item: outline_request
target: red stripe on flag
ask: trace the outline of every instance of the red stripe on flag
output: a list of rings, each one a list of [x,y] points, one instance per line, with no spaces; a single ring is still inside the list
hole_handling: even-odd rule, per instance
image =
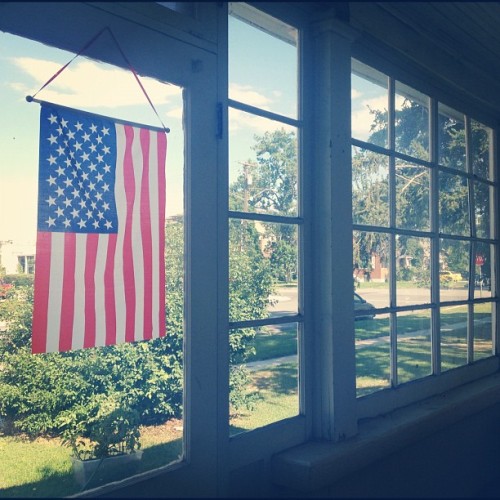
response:
[[[64,240],[64,252],[62,302],[61,309],[59,343],[59,350],[64,351],[71,350],[72,346],[74,315],[75,278],[76,244],[76,233],[65,233]]]
[[[99,238],[99,234],[91,233],[86,237],[86,255],[84,276],[85,288],[85,322],[84,341],[83,346],[84,348],[95,347],[96,341],[96,315],[95,292],[95,275],[97,251]]]
[[[152,339],[153,322],[152,313],[152,261],[153,257],[152,252],[151,217],[150,212],[149,184],[150,166],[149,162],[150,146],[150,134],[148,130],[141,129],[140,136],[141,146],[143,158],[143,163],[140,204],[141,224],[141,232],[143,252],[144,280],[144,324],[143,339]]]
[[[165,165],[167,148],[167,140],[166,133],[157,131],[158,170],[158,184],[159,214],[159,282],[159,336],[165,336],[165,325],[166,321],[165,314],[165,251],[165,212],[166,190]]]
[[[132,342],[135,340],[135,311],[136,305],[134,269],[132,243],[132,221],[135,193],[135,181],[133,165],[132,149],[132,145],[134,137],[134,132],[131,126],[124,126],[126,140],[124,160],[124,183],[127,206],[123,246],[123,274],[125,293],[125,305],[126,309],[125,314],[126,321],[125,330],[125,341]]]
[[[115,299],[114,276],[114,264],[117,239],[117,234],[109,234],[108,239],[108,244],[106,262],[104,275],[105,297],[106,331],[106,345],[112,345],[116,343],[116,310]]]
[[[34,297],[33,319],[32,326],[32,353],[42,353],[46,352],[47,336],[47,327],[50,281],[51,237],[53,233],[44,232],[37,232],[36,255],[36,266],[34,280],[34,288],[37,292]]]

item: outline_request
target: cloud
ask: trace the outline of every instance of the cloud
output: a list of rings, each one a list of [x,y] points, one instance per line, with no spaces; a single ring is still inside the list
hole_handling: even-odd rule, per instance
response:
[[[292,128],[282,123],[261,117],[235,109],[230,109],[229,116],[229,128],[230,132],[249,129],[254,133],[260,134],[268,131],[271,132],[283,128],[292,130]],[[229,94],[230,98],[249,105],[265,110],[270,110],[275,100],[258,92],[250,86],[231,83],[229,87]],[[278,100],[283,95],[278,91],[271,91],[272,97]]]
[[[73,62],[44,89],[40,93],[40,99],[71,107],[110,108],[148,103],[131,71],[115,67],[110,65],[89,60],[84,60]],[[35,88],[29,88],[26,84],[19,82],[13,82],[10,87],[30,95],[39,88],[62,67],[59,63],[47,60],[25,57],[10,59],[14,64],[32,78],[36,83]],[[179,88],[148,77],[139,78],[155,106],[170,102],[170,98],[180,92]]]
[[[362,95],[362,93],[358,90],[354,88],[352,88],[351,91],[351,99],[357,99],[361,97]]]
[[[181,107],[177,107],[169,110],[166,114],[166,116],[173,118],[182,119],[183,115],[183,108]]]
[[[266,132],[272,132],[283,128],[286,130],[293,130],[294,128],[282,123],[238,110],[234,109],[231,109],[229,115],[229,132],[235,132],[239,130],[251,130],[253,133],[262,134]]]
[[[370,128],[373,122],[374,116],[370,113],[370,109],[375,110],[386,110],[388,105],[386,96],[381,96],[379,97],[363,100],[353,109],[351,125],[353,138],[354,137],[361,140],[367,140],[370,133]]]
[[[229,94],[230,98],[252,106],[258,107],[262,109],[269,110],[269,106],[272,102],[272,100],[260,93],[255,90],[250,86],[246,85],[242,85],[234,83],[230,83],[229,88]]]

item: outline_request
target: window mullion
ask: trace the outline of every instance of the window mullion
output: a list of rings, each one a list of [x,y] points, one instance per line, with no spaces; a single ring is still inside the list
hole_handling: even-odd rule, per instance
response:
[[[466,159],[466,170],[468,174],[468,191],[469,213],[470,235],[472,239],[469,248],[469,269],[468,292],[468,298],[471,302],[474,298],[475,268],[476,242],[475,205],[475,199],[474,194],[475,184],[473,178],[471,138],[471,120],[469,116],[465,116],[465,137]],[[474,304],[469,302],[467,309],[468,310],[467,319],[467,361],[470,365],[474,360],[474,352],[473,348],[474,342]]]
[[[395,139],[395,80],[389,77],[388,82],[388,142],[391,153],[389,157],[389,207],[390,227],[394,229],[396,226],[396,195],[395,160],[394,152],[396,148]],[[394,311],[390,313],[390,343],[391,347],[390,352],[390,378],[392,386],[398,386],[397,367],[397,316]],[[397,250],[397,238],[394,233],[390,235],[390,262],[389,285],[390,307],[396,307],[397,265],[396,256]]]
[[[431,169],[430,203],[431,231],[431,301],[434,306],[432,309],[431,324],[431,333],[432,351],[431,356],[432,372],[435,376],[441,373],[440,332],[440,310],[438,305],[440,301],[439,284],[439,194],[438,185],[439,187],[438,151],[439,146],[438,137],[438,102],[431,98],[430,102],[429,125],[429,136],[430,158],[433,165]]]
[[[490,176],[495,183],[494,194],[490,202],[493,207],[490,234],[497,242],[500,235],[500,231],[498,227],[500,208],[500,199],[498,183],[499,178],[498,171],[498,152],[500,145],[500,137],[497,130],[492,130],[490,138],[490,149],[489,162],[492,175]],[[499,354],[500,334],[500,302],[496,301],[492,309],[493,337],[493,352],[498,355]],[[500,282],[500,267],[498,264],[498,259],[500,252],[498,243],[493,244],[492,258],[494,263],[494,269],[492,273],[491,290],[495,297],[498,297],[498,285]]]

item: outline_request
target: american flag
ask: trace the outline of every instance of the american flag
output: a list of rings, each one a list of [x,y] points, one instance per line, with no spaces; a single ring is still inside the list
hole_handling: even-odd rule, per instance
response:
[[[157,338],[165,335],[165,276],[164,261],[166,136],[164,132],[42,102],[40,120],[38,214],[32,345],[32,353],[57,352]]]

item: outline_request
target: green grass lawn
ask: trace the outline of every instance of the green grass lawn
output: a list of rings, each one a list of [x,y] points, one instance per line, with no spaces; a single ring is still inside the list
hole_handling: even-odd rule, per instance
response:
[[[0,498],[36,498],[63,497],[77,493],[82,489],[73,478],[69,448],[62,446],[57,439],[40,439],[33,441],[0,435]],[[251,372],[248,390],[257,394],[254,410],[241,411],[230,419],[231,435],[254,429],[297,415],[299,411],[297,363],[287,361]],[[428,329],[430,312],[425,311],[398,317],[398,382],[402,383],[430,375],[430,335],[421,334],[411,338],[405,335]],[[90,488],[140,472],[151,470],[175,461],[182,453],[182,431],[162,428],[144,428],[141,440],[144,453],[141,461],[135,469],[124,468],[113,472],[102,470],[87,487]],[[357,377],[357,395],[362,396],[390,386],[390,351],[388,342],[377,343],[356,349]],[[445,308],[441,311],[442,341],[442,369],[447,370],[466,363],[465,326],[467,322],[467,310],[465,306]],[[248,361],[268,360],[297,353],[297,328],[289,326],[262,328],[253,342],[257,353]],[[491,304],[480,304],[475,306],[475,340],[476,360],[491,355],[491,327],[487,321],[491,316]],[[372,320],[360,320],[355,322],[356,340],[367,341],[389,335],[389,319],[377,318]],[[449,326],[463,325],[457,328]]]
[[[75,480],[73,475],[70,449],[62,445],[59,439],[42,439],[30,440],[17,437],[4,436],[0,434],[0,463],[2,472],[0,474],[0,498],[60,498],[78,493],[83,489]],[[182,452],[182,433],[170,424],[163,426],[143,428],[141,441],[143,452],[142,461],[118,468],[102,467],[90,481],[86,489],[90,489],[109,482],[119,480],[136,473],[154,469],[176,460]]]
[[[253,410],[245,410],[241,411],[230,419],[230,434],[232,435],[264,426],[280,420],[296,416],[299,412],[297,363],[283,363],[278,366],[253,372],[251,376],[251,385],[246,389],[250,392],[257,391],[258,397]]]
[[[264,327],[259,330],[255,336],[254,340],[250,344],[255,350],[255,354],[250,355],[247,361],[254,361],[271,359],[284,356],[292,355],[297,353],[297,327],[283,326],[281,327]]]

